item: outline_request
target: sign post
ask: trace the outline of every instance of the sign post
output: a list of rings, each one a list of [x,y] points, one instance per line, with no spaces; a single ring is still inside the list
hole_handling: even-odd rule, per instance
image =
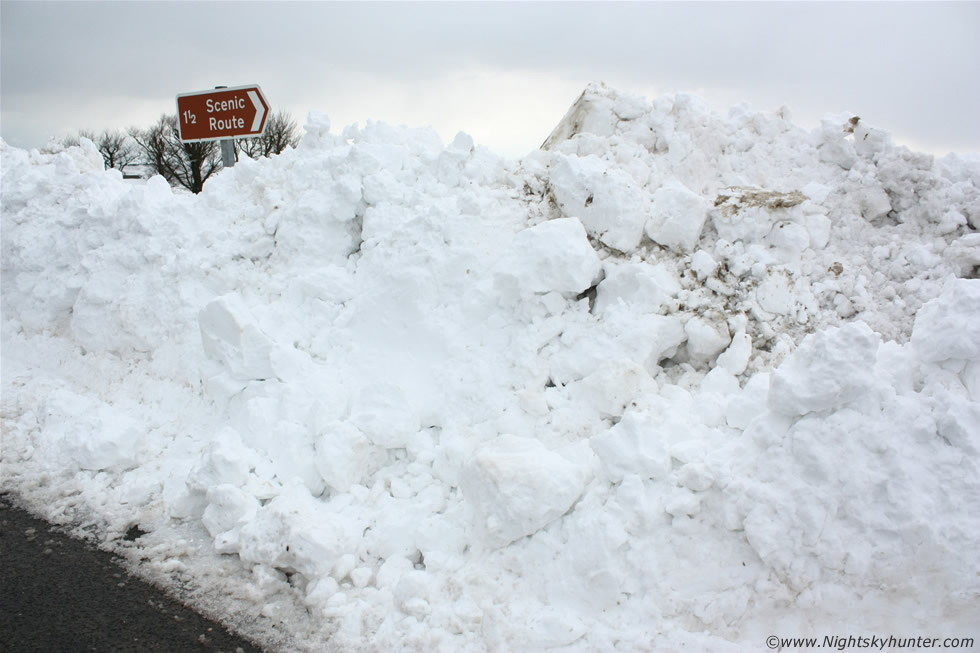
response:
[[[236,161],[234,139],[221,139],[222,162],[224,167],[233,167]]]
[[[269,106],[258,85],[251,85],[179,94],[176,98],[178,117],[177,124],[180,139],[183,143],[222,140],[223,156],[228,145],[233,162],[234,156],[233,138],[258,138],[264,133],[269,112]]]
[[[236,162],[234,143],[234,138],[229,138],[227,139],[221,139],[222,162],[224,167],[229,168],[234,166]],[[221,86],[216,86],[215,89],[225,89],[228,87],[223,85]]]

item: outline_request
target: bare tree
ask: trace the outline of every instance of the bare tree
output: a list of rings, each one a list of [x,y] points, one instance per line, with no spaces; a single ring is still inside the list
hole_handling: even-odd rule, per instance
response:
[[[112,130],[106,129],[96,138],[88,136],[96,145],[104,160],[106,169],[115,168],[121,170],[137,161],[139,153],[133,139],[127,134],[118,130]]]
[[[268,157],[273,154],[279,154],[288,147],[296,147],[301,139],[297,133],[297,124],[287,112],[280,110],[268,117],[265,132],[261,137],[236,140],[236,147],[239,153],[251,158]]]
[[[215,141],[184,143],[180,141],[176,115],[162,115],[155,125],[145,130],[134,129],[129,132],[142,153],[143,162],[165,178],[171,185],[183,187],[195,193],[200,193],[206,180],[222,166],[219,144]]]

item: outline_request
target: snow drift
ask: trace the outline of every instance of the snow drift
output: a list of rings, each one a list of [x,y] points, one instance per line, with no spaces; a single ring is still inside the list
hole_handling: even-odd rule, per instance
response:
[[[199,197],[173,192],[160,177],[133,183],[107,170],[89,142],[51,156],[2,146],[3,484],[49,519],[75,524],[253,636],[294,650],[725,650],[758,649],[767,634],[964,633],[977,622],[980,475],[980,159],[914,154],[850,113],[829,117],[814,131],[793,125],[786,110],[762,114],[740,105],[721,117],[684,94],[648,101],[593,84],[539,149],[517,163],[500,159],[461,133],[446,147],[432,131],[372,123],[333,134],[325,114],[311,114],[301,146],[272,159],[243,161],[210,181]],[[147,534],[132,544],[122,536],[135,523]]]

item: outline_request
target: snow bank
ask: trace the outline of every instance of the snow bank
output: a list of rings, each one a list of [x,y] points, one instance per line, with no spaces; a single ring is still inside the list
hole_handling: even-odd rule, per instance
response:
[[[210,180],[199,197],[172,191],[160,178],[135,183],[103,170],[89,143],[52,156],[2,146],[3,485],[51,519],[82,524],[149,573],[198,590],[199,600],[254,635],[288,650],[468,650],[757,649],[768,633],[798,636],[867,631],[956,635],[975,623],[980,442],[980,242],[980,169],[975,158],[915,155],[850,114],[829,117],[811,132],[793,125],[786,111],[759,114],[742,105],[719,117],[690,95],[642,100],[596,84],[585,91],[541,149],[518,163],[503,161],[461,134],[445,147],[432,131],[373,123],[334,134],[326,114],[311,114],[301,146],[272,159],[244,162]],[[147,534],[132,544],[121,536],[135,523]]]

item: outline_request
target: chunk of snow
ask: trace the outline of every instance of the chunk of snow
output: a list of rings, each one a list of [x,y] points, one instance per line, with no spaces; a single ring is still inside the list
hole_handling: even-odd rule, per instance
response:
[[[199,320],[202,343],[206,354],[222,363],[230,373],[238,377],[254,379],[264,379],[276,377],[272,360],[273,343],[259,327],[251,313],[240,296],[235,293],[213,299],[200,313]]]
[[[145,428],[125,413],[104,402],[66,390],[59,389],[50,394],[44,404],[44,411],[41,417],[41,438],[55,450],[58,457],[85,470],[96,470],[128,469],[136,466],[145,438]]]
[[[545,448],[538,440],[512,435],[503,435],[478,447],[468,462],[460,479],[460,485],[476,519],[476,527],[481,539],[491,548],[503,547],[524,536],[532,535],[563,515],[581,495],[588,477],[588,470]]]
[[[562,218],[545,222],[520,232],[514,239],[512,246],[503,257],[497,273],[498,277],[516,280],[520,287],[532,292],[545,293],[550,292],[579,293],[591,286],[601,267],[601,262],[589,243],[582,223],[576,218]]]
[[[718,266],[718,264],[709,253],[703,250],[698,250],[691,258],[691,268],[700,279],[704,279],[714,273]]]
[[[737,331],[732,338],[731,342],[726,350],[719,355],[717,361],[718,366],[722,367],[729,371],[732,375],[739,375],[745,372],[747,366],[752,354],[752,339],[743,331]]]
[[[636,474],[646,478],[660,479],[664,477],[671,469],[671,458],[661,432],[655,426],[655,417],[645,411],[632,410],[627,412],[619,423],[603,433],[593,436],[590,440],[590,445],[597,455],[608,478],[614,482],[622,481],[628,474]]]
[[[807,336],[793,354],[772,373],[768,397],[768,405],[772,411],[788,415],[799,415],[836,408],[857,398],[872,386],[875,361],[880,339],[865,323],[856,322]]]
[[[550,182],[557,202],[565,216],[577,216],[590,234],[603,243],[622,252],[631,252],[640,244],[648,214],[645,199],[645,194],[629,176],[611,167],[597,157],[558,156],[550,171]]]
[[[980,358],[980,279],[948,279],[940,296],[926,303],[917,313],[910,340],[922,359],[929,362],[940,362],[951,359],[971,360]]]
[[[599,315],[621,302],[625,303],[636,312],[656,313],[669,304],[671,298],[676,296],[682,289],[672,273],[662,265],[653,265],[634,263],[628,263],[620,265],[605,265],[605,277],[597,287],[597,294],[594,310]]]
[[[712,359],[729,345],[731,340],[727,324],[720,320],[710,320],[700,317],[694,317],[685,324],[685,332],[687,336],[687,349],[692,358],[703,361]]]
[[[651,215],[645,226],[646,234],[654,241],[666,247],[682,252],[688,252],[693,250],[700,237],[701,231],[706,220],[709,204],[706,199],[690,190],[678,181],[672,180],[656,191],[652,197]]]

